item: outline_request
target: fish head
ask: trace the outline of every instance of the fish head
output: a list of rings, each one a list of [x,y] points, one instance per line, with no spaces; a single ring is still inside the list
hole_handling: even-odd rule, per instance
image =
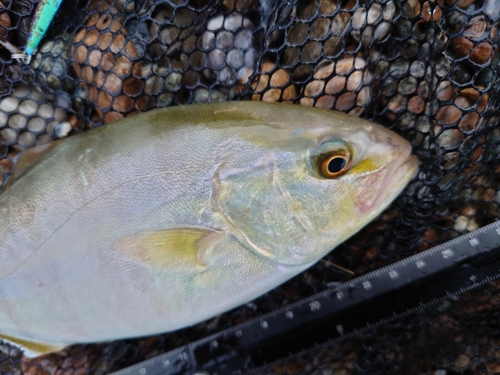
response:
[[[395,133],[379,125],[340,113],[302,108],[303,113],[288,114],[272,121],[272,126],[266,125],[240,129],[223,151],[216,184],[218,211],[224,219],[232,234],[247,248],[265,257],[287,265],[305,265],[316,261],[358,231],[385,209],[404,188],[418,170],[418,159],[411,155],[411,145]]]

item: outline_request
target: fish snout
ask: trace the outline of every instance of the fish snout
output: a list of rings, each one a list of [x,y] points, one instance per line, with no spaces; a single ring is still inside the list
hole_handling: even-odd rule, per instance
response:
[[[411,155],[412,149],[411,144],[403,138],[394,133],[386,128],[377,126],[373,131],[372,138],[375,147],[382,144],[383,150],[378,156],[384,160],[381,167],[370,174],[363,176],[356,189],[355,198],[357,205],[361,212],[365,213],[375,209],[379,206],[394,199],[401,192],[408,182],[415,174],[418,168],[419,162],[415,155]]]

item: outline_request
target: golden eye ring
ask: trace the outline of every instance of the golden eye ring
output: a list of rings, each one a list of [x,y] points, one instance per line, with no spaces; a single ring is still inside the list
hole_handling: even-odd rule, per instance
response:
[[[320,158],[319,163],[319,172],[322,177],[330,179],[339,177],[344,174],[349,170],[350,158],[345,153],[341,152],[331,152],[324,155]]]

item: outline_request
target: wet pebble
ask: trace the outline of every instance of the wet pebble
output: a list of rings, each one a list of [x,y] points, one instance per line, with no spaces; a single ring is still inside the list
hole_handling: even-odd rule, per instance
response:
[[[436,142],[442,147],[446,149],[453,148],[459,145],[463,138],[463,136],[462,132],[456,129],[447,129],[449,130],[445,130],[437,137]]]
[[[218,49],[213,49],[208,55],[208,63],[207,65],[211,68],[216,69],[220,68],[224,65],[225,61],[225,53],[222,51]]]
[[[244,62],[244,52],[238,49],[235,49],[230,51],[229,52],[227,56],[227,62],[230,67],[234,69],[238,69],[243,66]]]
[[[222,31],[217,34],[217,36],[215,44],[216,47],[222,50],[226,50],[233,46],[234,35],[230,32],[226,31]]]
[[[224,20],[224,16],[221,14],[211,18],[207,23],[207,30],[214,31],[218,30],[222,27]]]
[[[19,101],[15,98],[11,96],[5,98],[1,100],[0,105],[0,110],[9,113],[17,110],[19,103]]]
[[[27,128],[31,131],[36,133],[40,133],[44,132],[47,126],[47,124],[45,120],[39,117],[34,117],[28,121]]]
[[[198,88],[194,91],[194,95],[193,99],[194,103],[203,103],[208,101],[209,97],[209,92],[207,89],[203,88]]]
[[[35,145],[36,141],[36,136],[32,133],[28,131],[24,131],[19,135],[18,140],[19,145],[20,145],[25,148],[28,148]]]
[[[38,114],[40,117],[48,119],[53,117],[54,113],[54,111],[53,107],[47,104],[42,104],[39,109]]]
[[[234,47],[240,50],[246,50],[252,46],[252,42],[253,38],[252,34],[250,30],[241,30],[236,36],[234,40]]]
[[[237,13],[229,15],[225,19],[224,24],[224,28],[229,31],[236,31],[242,26],[243,18],[241,14]]]
[[[30,116],[36,113],[37,109],[38,109],[38,105],[35,101],[31,100],[26,100],[22,102],[21,103],[19,107],[19,113],[26,116]]]
[[[63,138],[67,136],[70,132],[72,128],[70,123],[66,121],[58,121],[53,125],[52,132],[53,135],[58,138]]]
[[[304,95],[308,97],[315,97],[321,94],[325,85],[325,81],[314,80],[307,85],[304,90]]]
[[[3,10],[0,14],[0,36],[5,38],[7,34],[7,30],[11,28],[12,24],[11,19],[8,12]],[[0,10],[2,9],[0,6]],[[4,46],[0,47],[3,48],[3,47]]]
[[[10,128],[5,128],[0,131],[0,135],[6,143],[13,144],[17,141],[18,135],[16,131]]]
[[[23,116],[19,114],[15,114],[9,117],[8,126],[9,126],[14,129],[22,129],[26,127],[27,121],[26,117]]]
[[[5,126],[8,120],[8,117],[6,113],[1,111],[0,112],[0,127],[1,127]]]

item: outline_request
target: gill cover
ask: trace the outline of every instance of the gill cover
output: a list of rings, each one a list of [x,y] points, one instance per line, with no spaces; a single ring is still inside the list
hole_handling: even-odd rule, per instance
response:
[[[318,253],[312,250],[311,238],[319,237],[318,223],[327,229],[331,223],[323,222],[332,220],[332,213],[325,210],[324,203],[331,200],[332,179],[326,179],[320,176],[311,162],[315,162],[316,158],[313,154],[318,150],[317,136],[306,136],[302,133],[299,137],[284,129],[266,129],[269,142],[249,140],[245,137],[234,139],[218,151],[219,155],[224,155],[215,174],[215,195],[216,208],[233,235],[248,249],[283,264],[294,265],[307,264],[317,259]],[[321,246],[320,252],[330,250],[329,245]],[[339,219],[338,215],[334,215],[333,220]],[[331,244],[331,236],[327,242]]]

